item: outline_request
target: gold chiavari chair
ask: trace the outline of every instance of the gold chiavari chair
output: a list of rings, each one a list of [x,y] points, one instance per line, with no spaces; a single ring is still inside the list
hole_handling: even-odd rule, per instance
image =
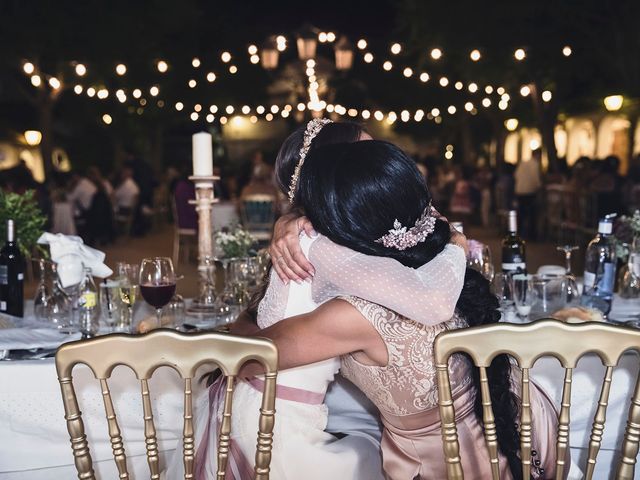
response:
[[[125,365],[132,369],[140,382],[144,420],[144,431],[147,457],[152,479],[160,479],[157,438],[148,381],[158,367],[167,366],[176,370],[184,381],[183,452],[185,479],[194,479],[195,444],[193,419],[192,384],[197,368],[206,363],[216,363],[227,379],[218,450],[218,480],[224,480],[230,445],[232,401],[236,377],[242,365],[251,359],[262,363],[265,369],[265,383],[260,413],[255,462],[255,479],[265,480],[269,478],[275,408],[275,393],[278,355],[276,346],[267,339],[244,337],[218,333],[183,334],[172,330],[160,329],[144,335],[113,334],[83,341],[70,342],[60,347],[56,354],[56,369],[61,389],[67,425],[79,480],[95,479],[89,447],[73,384],[72,371],[76,364],[83,363],[90,367],[101,386],[110,440],[120,479],[128,479],[127,461],[122,437],[108,384],[113,369],[118,365]]]
[[[516,359],[522,370],[522,385],[520,411],[520,444],[523,478],[530,478],[531,459],[532,423],[530,401],[530,369],[538,358],[549,355],[557,358],[565,370],[556,446],[556,479],[563,479],[569,466],[565,464],[565,455],[569,446],[569,438],[572,374],[580,357],[589,352],[597,354],[606,368],[591,431],[585,475],[586,480],[592,478],[605,427],[606,413],[613,371],[621,355],[628,350],[634,350],[640,353],[640,331],[634,329],[593,322],[571,325],[550,318],[523,325],[497,324],[444,332],[437,337],[435,343],[435,352],[443,444],[448,480],[463,479],[453,401],[447,365],[449,357],[456,352],[466,352],[480,371],[481,391],[485,440],[490,455],[493,480],[499,479],[498,462],[498,444],[486,370],[495,356],[505,353]],[[640,438],[640,381],[637,381],[631,402],[616,479],[633,479]]]

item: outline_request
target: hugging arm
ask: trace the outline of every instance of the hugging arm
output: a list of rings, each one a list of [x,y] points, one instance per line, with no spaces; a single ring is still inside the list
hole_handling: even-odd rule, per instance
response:
[[[282,370],[325,360],[353,352],[360,351],[386,365],[386,348],[380,336],[367,319],[354,307],[344,300],[337,299],[326,303],[312,312],[284,319],[267,328],[255,332],[251,335],[270,339],[278,346],[279,355],[278,368]],[[253,362],[243,367],[241,376],[249,377],[264,373],[261,365]]]
[[[312,244],[309,254],[310,261],[314,265],[316,272],[313,282],[313,297],[317,304],[340,295],[350,295],[362,298],[386,307],[408,318],[425,325],[434,325],[450,320],[454,313],[457,301],[463,286],[466,267],[466,259],[463,247],[452,243],[448,244],[442,252],[428,263],[416,269],[405,266],[392,258],[366,255],[336,244],[323,236]]]

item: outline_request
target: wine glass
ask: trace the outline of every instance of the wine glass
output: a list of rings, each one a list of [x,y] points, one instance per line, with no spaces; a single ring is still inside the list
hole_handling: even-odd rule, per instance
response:
[[[103,319],[107,326],[110,332],[115,331],[116,327],[124,327],[121,323],[122,310],[124,306],[121,300],[120,285],[117,281],[105,279],[100,285],[100,302]]]
[[[578,250],[579,246],[567,244],[565,245],[561,245],[556,247],[558,251],[564,252],[565,258],[565,275],[563,279],[561,287],[564,300],[567,305],[574,305],[578,303],[580,296],[575,275],[572,272],[572,252]]]
[[[533,304],[536,299],[533,287],[532,276],[524,274],[515,274],[512,278],[512,293],[518,317],[523,320],[527,319],[532,308]]]
[[[119,291],[122,303],[127,307],[121,314],[125,317],[121,321],[125,327],[131,326],[133,318],[133,312],[134,306],[138,297],[138,292],[139,288],[138,284],[139,274],[139,265],[122,262],[117,262],[116,267],[116,277],[120,285],[120,291]]]
[[[140,268],[139,279],[140,291],[144,300],[156,309],[157,322],[157,326],[161,326],[162,308],[169,303],[176,290],[176,277],[171,259],[166,257],[143,258]]]
[[[468,240],[469,252],[467,258],[467,266],[476,270],[483,274],[490,282],[494,281],[495,271],[492,261],[490,249],[489,246],[475,240]]]

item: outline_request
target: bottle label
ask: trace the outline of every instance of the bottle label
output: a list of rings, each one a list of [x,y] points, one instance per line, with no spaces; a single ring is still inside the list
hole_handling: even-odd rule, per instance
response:
[[[520,269],[521,270],[526,270],[526,266],[525,262],[514,262],[510,263],[502,263],[502,269],[503,271],[514,272]]]
[[[0,285],[8,285],[8,266],[6,265],[0,265]]]
[[[24,279],[24,274],[22,273],[18,273],[17,276],[17,280],[19,281],[23,281]]]
[[[95,308],[96,306],[96,294],[92,292],[87,292],[83,294],[82,294],[78,301],[80,307],[85,308]]]

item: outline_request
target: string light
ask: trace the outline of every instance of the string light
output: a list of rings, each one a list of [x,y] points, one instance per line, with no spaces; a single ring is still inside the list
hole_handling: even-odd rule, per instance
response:
[[[192,60],[192,65],[195,69],[196,68],[200,67],[201,63],[200,59],[196,57],[195,56]]]
[[[493,91],[493,87],[490,85],[489,85],[485,87],[485,90],[484,88],[486,94],[491,94]]]
[[[387,119],[388,123],[392,124],[393,123],[397,120],[397,114],[394,112],[392,111],[387,114]]]
[[[23,66],[23,71],[28,75],[32,74],[35,70],[35,66],[33,64],[29,62],[25,62]]]
[[[450,105],[447,110],[449,114],[453,115],[454,114],[455,114],[457,110],[455,106],[454,105]]]
[[[189,79],[188,86],[191,88],[195,88],[197,84],[197,81],[195,79],[191,79],[190,81]]]
[[[468,86],[468,88],[469,92],[474,93],[478,90],[478,85],[475,83],[470,83]]]
[[[97,91],[97,97],[102,100],[106,99],[108,97],[109,93],[107,89],[101,89]]]
[[[431,50],[430,54],[431,58],[435,60],[439,60],[442,56],[443,55],[442,50],[438,48],[435,48]]]
[[[133,97],[137,99],[141,97],[142,93],[140,89],[134,89],[132,93]]]
[[[520,48],[519,48],[515,50],[514,55],[514,56],[517,61],[521,61],[526,57],[526,53],[524,49]]]
[[[140,100],[140,105],[142,106],[146,106],[147,102],[147,100],[143,98],[141,99]]]
[[[221,58],[222,62],[227,63],[231,60],[231,54],[228,52],[226,51],[221,54]]]
[[[401,113],[400,117],[403,122],[407,122],[410,120],[411,116],[409,112],[410,111],[404,110]]]
[[[366,53],[363,58],[365,62],[365,63],[369,63],[373,62],[374,58],[374,57],[372,53]]]
[[[318,40],[322,43],[325,43],[327,40],[327,36],[326,32],[320,32],[318,36]]]
[[[461,81],[457,81],[454,86],[456,90],[462,90],[464,86],[462,82]]]
[[[257,46],[253,45],[250,45],[248,48],[248,53],[251,55],[256,55],[258,51],[258,50]]]
[[[87,72],[86,66],[80,63],[75,66],[75,73],[79,76],[84,76]]]
[[[117,74],[117,75],[122,76],[126,74],[127,70],[127,69],[126,65],[122,64],[118,64],[115,69]]]
[[[102,116],[102,120],[106,125],[110,125],[112,122],[112,118],[109,114],[105,114]]]
[[[227,123],[227,117],[223,116],[220,118],[220,122],[223,126],[224,125]]]
[[[440,110],[437,108],[433,108],[430,112],[433,117],[436,117],[440,115]]]
[[[430,78],[429,74],[425,72],[422,72],[419,78],[421,82],[426,83]]]
[[[367,46],[367,41],[364,39],[360,39],[357,43],[357,48],[361,50],[364,50]]]
[[[86,91],[88,97],[90,97],[90,98],[95,96],[96,92],[95,88],[91,87],[89,87]]]
[[[286,110],[282,110],[281,114],[282,118],[286,118],[290,115],[289,111]]]
[[[78,96],[79,95],[83,92],[83,88],[82,85],[75,85],[74,88],[74,94],[75,92]]]
[[[225,109],[225,112],[230,115],[233,114],[234,110],[234,107],[232,105],[228,105]]]
[[[212,105],[209,107],[209,111],[213,114],[217,113],[218,112],[218,108],[217,105]]]
[[[212,72],[209,72],[206,77],[207,81],[211,83],[215,81],[216,79],[216,74]]]
[[[377,110],[374,114],[374,118],[379,121],[381,121],[384,119],[384,115],[381,111]]]
[[[441,77],[439,81],[439,83],[442,87],[446,87],[449,83],[449,81],[447,77]]]
[[[541,96],[543,101],[546,102],[550,102],[552,98],[552,92],[548,90],[546,90],[542,92]]]
[[[255,54],[250,56],[250,62],[253,64],[258,64],[260,61],[260,57],[257,55]]]
[[[168,68],[168,63],[163,60],[161,60],[157,62],[157,69],[160,73],[164,73],[167,72]]]
[[[59,80],[55,77],[51,77],[48,82],[52,89],[53,88],[55,90],[59,89],[61,86],[61,84]]]
[[[446,151],[444,154],[445,159],[450,160],[453,158],[453,152],[451,151]]]
[[[254,124],[257,123],[258,120],[257,116],[253,115],[250,118],[250,122]]]
[[[479,50],[477,49],[475,49],[471,51],[470,55],[470,59],[475,62],[479,61],[481,58],[481,54]]]
[[[244,115],[249,114],[251,110],[249,106],[248,105],[244,105],[241,110]]]
[[[482,101],[482,103],[483,107],[487,108],[491,106],[491,100],[488,98],[484,98]]]
[[[194,105],[194,111],[199,113],[200,112],[202,111],[202,106],[201,104],[198,104]]]
[[[278,51],[282,52],[283,51],[286,49],[286,39],[284,36],[280,35],[276,38],[277,47],[276,47]]]
[[[399,43],[395,43],[391,46],[390,50],[392,54],[396,55],[400,53],[402,49],[401,45]]]
[[[510,118],[506,120],[505,120],[504,124],[508,131],[515,131],[517,128],[519,123],[517,119],[515,118]]]
[[[467,112],[471,112],[474,108],[474,106],[472,102],[466,102],[464,107]]]
[[[412,76],[413,75],[413,71],[411,68],[407,67],[403,70],[403,75],[408,78]]]
[[[525,85],[526,86],[522,86],[520,90],[520,94],[524,97],[528,96],[529,95],[531,91],[529,86]]]
[[[260,105],[256,108],[256,112],[261,115],[264,114],[265,110],[265,107],[261,105]]]
[[[209,123],[213,123],[214,119],[215,121],[215,116],[212,114],[207,114],[206,117],[206,121]]]
[[[365,109],[361,113],[362,118],[366,120],[370,118],[371,114],[370,111]]]
[[[196,121],[197,121],[199,117],[198,113],[194,112],[193,111],[190,115],[191,120],[195,122]]]
[[[232,74],[233,74],[237,73],[238,69],[235,65],[231,65],[229,68],[229,72]]]
[[[335,33],[331,32],[328,32],[327,35],[327,41],[330,42],[334,42],[336,40],[336,36]]]
[[[265,119],[268,121],[272,121],[273,119],[273,114],[269,113],[268,113],[265,115]]]
[[[158,95],[159,93],[159,88],[158,86],[154,86],[150,88],[150,95],[154,97]]]
[[[38,75],[32,75],[30,79],[32,84],[34,87],[38,87],[42,84],[42,80],[40,76]]]
[[[505,88],[503,87],[498,87],[496,91],[497,93],[497,94],[501,95],[505,94]]]
[[[388,61],[385,61],[383,65],[383,69],[386,71],[390,71],[392,68],[392,62]]]
[[[570,46],[564,46],[562,50],[562,52],[565,57],[569,57],[572,53],[572,50]]]
[[[498,104],[499,109],[504,111],[505,110],[508,108],[508,101],[501,100]]]
[[[184,107],[184,104],[181,102],[177,102],[175,105],[175,109],[178,111],[182,111]]]

